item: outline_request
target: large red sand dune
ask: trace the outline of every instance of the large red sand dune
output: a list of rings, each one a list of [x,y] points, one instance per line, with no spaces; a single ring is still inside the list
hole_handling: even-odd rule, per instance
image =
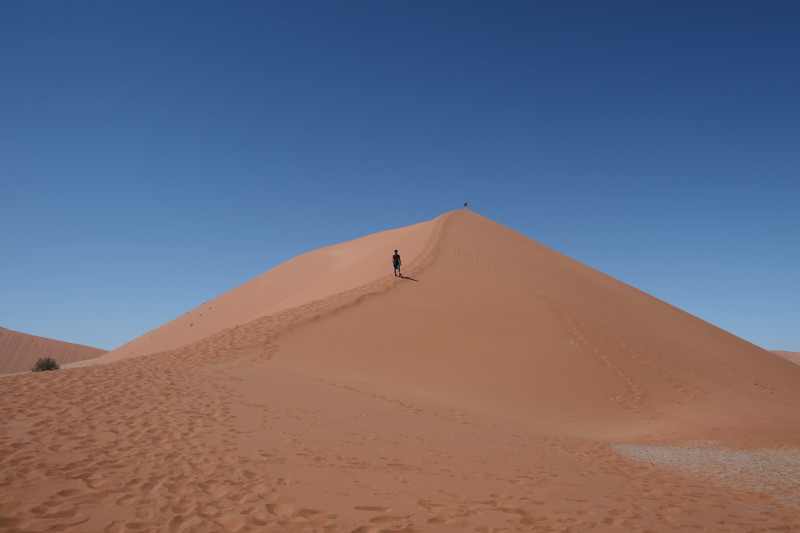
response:
[[[282,337],[278,359],[305,372],[335,375],[384,385],[476,409],[522,418],[533,424],[554,427],[560,432],[594,435],[649,431],[673,421],[714,420],[715,426],[768,412],[791,415],[800,394],[800,369],[735,336],[470,211],[456,211],[444,219],[433,264],[419,275],[419,282],[396,283],[389,291],[328,315]]]
[[[800,469],[800,367],[791,363],[470,211],[455,211],[423,224],[375,235],[303,255],[128,344],[89,367],[4,378],[0,440],[0,528],[9,531],[238,531],[334,532],[539,531],[543,532],[788,531],[800,529],[800,501],[796,487]],[[391,276],[390,255],[396,247],[404,255],[406,279]]]
[[[38,359],[48,357],[54,358],[59,364],[63,364],[91,359],[101,356],[108,352],[100,349],[23,333],[0,327],[0,373],[11,373],[29,371]]]

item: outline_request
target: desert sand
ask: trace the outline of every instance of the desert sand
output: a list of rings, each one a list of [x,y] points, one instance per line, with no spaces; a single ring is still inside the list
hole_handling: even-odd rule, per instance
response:
[[[199,340],[213,333],[265,316],[320,300],[373,282],[385,276],[386,245],[402,249],[409,259],[418,256],[428,241],[427,236],[433,227],[434,222],[424,222],[412,226],[391,230],[300,255],[257,277],[114,350],[103,360],[112,361],[135,355],[142,355],[174,349]]]
[[[38,359],[48,357],[54,358],[59,364],[63,364],[92,359],[107,353],[106,350],[91,347],[18,332],[4,328],[0,328],[0,374],[13,373],[29,371]]]
[[[3,378],[3,429],[0,436],[0,527],[7,531],[631,531],[796,531],[800,526],[800,420],[800,367],[791,363],[475,213],[453,211],[427,223],[385,232],[303,255],[206,304],[82,368]],[[391,275],[390,256],[396,247],[404,257],[403,279]]]
[[[774,353],[785,359],[797,364],[800,364],[800,353],[796,352],[782,351],[774,351]]]

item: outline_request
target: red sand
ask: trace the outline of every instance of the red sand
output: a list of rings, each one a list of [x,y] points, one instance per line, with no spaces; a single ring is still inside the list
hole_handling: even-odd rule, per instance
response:
[[[177,348],[224,329],[310,302],[316,301],[372,282],[386,275],[387,267],[391,272],[391,259],[386,258],[387,252],[390,258],[394,249],[401,249],[404,263],[409,264],[421,252],[433,227],[433,222],[426,222],[407,227],[383,232],[359,239],[324,248],[298,256],[283,264],[112,351],[103,358],[105,362]]]
[[[68,363],[96,358],[108,352],[97,348],[31,335],[11,330],[0,328],[0,374],[5,373],[25,372],[30,370],[38,359],[48,357],[54,358],[61,365]]]
[[[756,457],[794,456],[800,449],[800,368],[700,320],[469,211],[455,211],[423,225],[378,234],[299,257],[167,325],[100,359],[113,363],[56,372],[4,377],[3,428],[0,438],[0,528],[13,531],[56,529],[78,531],[674,531],[791,531],[800,528],[796,477],[768,481],[761,466],[736,479],[695,471],[636,462],[614,451],[614,443],[732,447]],[[407,280],[391,276],[390,255],[395,247],[405,256]]]
[[[797,364],[800,364],[800,353],[796,352],[780,351],[774,351],[774,353],[785,359]]]

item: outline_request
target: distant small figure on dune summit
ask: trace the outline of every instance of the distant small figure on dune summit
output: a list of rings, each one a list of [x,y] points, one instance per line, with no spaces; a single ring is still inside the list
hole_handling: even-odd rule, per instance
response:
[[[464,209],[467,209],[468,204],[466,203],[468,202],[464,202]]]
[[[392,258],[394,270],[394,275],[402,277],[402,274],[400,273],[401,261],[400,254],[399,256],[398,250],[395,250]]]

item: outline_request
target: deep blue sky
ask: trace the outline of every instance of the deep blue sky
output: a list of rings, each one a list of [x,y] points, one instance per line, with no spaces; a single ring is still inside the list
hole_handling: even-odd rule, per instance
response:
[[[0,11],[0,327],[111,349],[301,253],[383,230],[429,220],[468,201],[476,211],[764,347],[800,351],[800,31],[800,2],[712,1],[491,1],[81,2],[3,0]]]

